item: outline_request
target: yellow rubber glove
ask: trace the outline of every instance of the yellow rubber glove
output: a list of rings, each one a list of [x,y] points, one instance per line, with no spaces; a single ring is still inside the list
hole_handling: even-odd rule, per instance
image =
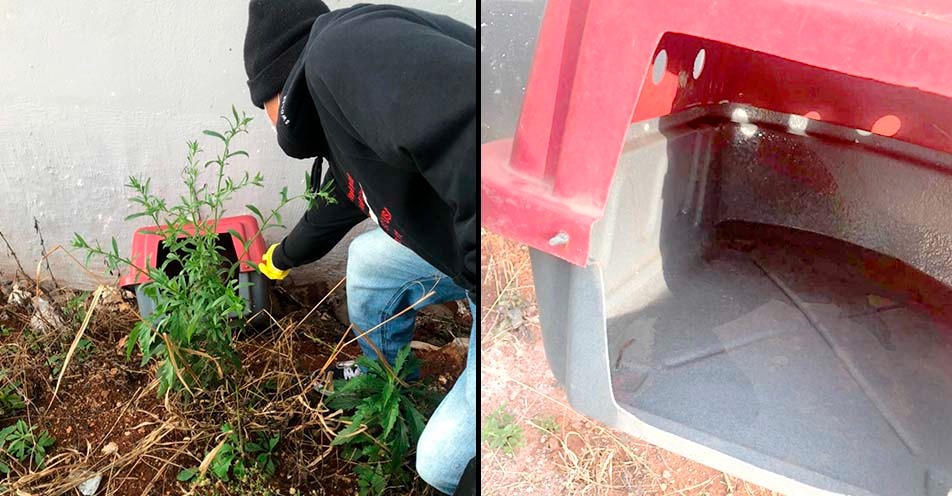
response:
[[[258,270],[267,277],[272,280],[282,280],[289,274],[290,270],[282,270],[275,267],[272,260],[273,252],[278,246],[278,244],[273,244],[262,257],[262,261],[258,265]]]

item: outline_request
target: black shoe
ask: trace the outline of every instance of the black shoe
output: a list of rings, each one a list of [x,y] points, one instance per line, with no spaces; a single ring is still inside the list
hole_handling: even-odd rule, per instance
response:
[[[323,374],[323,378],[318,376],[319,371],[315,371],[311,377],[311,382],[315,391],[324,394],[328,394],[333,392],[333,382],[339,380],[343,380],[347,381],[361,375],[362,371],[354,360],[338,362]]]

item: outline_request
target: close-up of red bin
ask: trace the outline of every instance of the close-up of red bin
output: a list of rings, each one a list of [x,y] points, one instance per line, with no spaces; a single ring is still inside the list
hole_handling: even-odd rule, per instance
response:
[[[547,360],[575,409],[605,424],[712,467],[786,494],[945,496],[952,491],[952,59],[952,3],[936,0],[746,1],[691,1],[551,0],[545,4],[513,132],[485,139],[482,148],[482,225],[489,230],[530,247]]]

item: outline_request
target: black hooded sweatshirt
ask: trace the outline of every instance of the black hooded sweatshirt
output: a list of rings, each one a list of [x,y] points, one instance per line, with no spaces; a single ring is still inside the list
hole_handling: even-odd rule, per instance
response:
[[[306,46],[284,86],[277,125],[278,141],[285,153],[296,158],[318,157],[312,169],[312,188],[322,187],[332,180],[335,205],[321,201],[308,211],[275,251],[273,263],[283,270],[312,262],[325,255],[355,225],[370,215],[389,236],[406,246],[470,293],[479,293],[479,173],[477,124],[476,33],[474,28],[442,15],[387,5],[358,5],[319,16],[312,27]],[[321,157],[329,161],[329,172],[320,180]]]

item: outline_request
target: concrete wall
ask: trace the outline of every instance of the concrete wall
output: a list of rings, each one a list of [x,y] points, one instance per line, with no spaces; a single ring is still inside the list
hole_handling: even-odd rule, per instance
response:
[[[252,157],[236,161],[233,170],[261,170],[268,185],[235,198],[232,212],[239,213],[249,201],[264,207],[275,204],[281,185],[300,192],[309,162],[290,159],[281,154],[265,115],[249,102],[242,56],[243,41],[247,18],[246,1],[159,2],[91,1],[67,2],[0,0],[0,228],[29,272],[34,270],[42,255],[34,226],[35,217],[48,247],[68,245],[74,231],[106,243],[114,235],[126,251],[134,228],[144,224],[122,220],[133,211],[124,184],[129,175],[147,174],[152,177],[154,190],[173,200],[183,190],[177,178],[185,158],[187,140],[199,138],[204,128],[216,129],[233,104],[256,118],[250,133],[238,142]],[[476,18],[476,0],[392,0],[398,4],[444,13],[474,26]],[[50,258],[55,277],[72,285],[86,286],[91,282],[80,267],[60,254]],[[345,243],[305,273],[336,280],[343,274]],[[10,278],[15,264],[5,248],[0,247],[1,277]],[[284,212],[290,228],[304,210],[300,204]],[[326,0],[331,9],[353,5],[352,1]],[[277,230],[268,233],[268,242],[280,240],[285,233]],[[212,152],[215,144],[211,138],[200,140]]]

